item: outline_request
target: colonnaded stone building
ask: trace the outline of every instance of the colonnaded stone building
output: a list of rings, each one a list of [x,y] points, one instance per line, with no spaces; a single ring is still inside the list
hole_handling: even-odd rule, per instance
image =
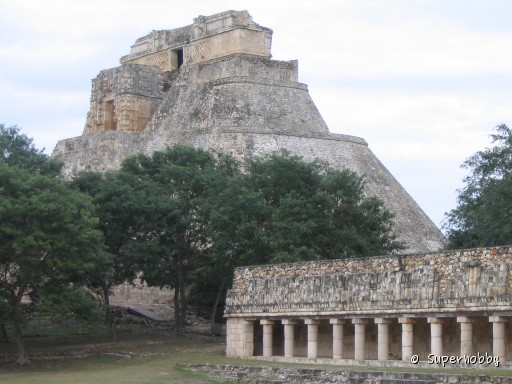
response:
[[[225,313],[227,320],[227,355],[239,357],[256,357],[290,361],[320,359],[324,362],[349,364],[366,360],[378,360],[377,364],[389,360],[410,362],[414,355],[428,367],[429,355],[461,357],[456,363],[470,367],[482,361],[478,354],[492,367],[512,359],[512,286],[511,281],[512,247],[488,248],[405,255],[236,268],[232,290],[228,291]]]
[[[352,136],[330,133],[309,95],[307,85],[298,82],[298,62],[271,60],[272,31],[255,23],[247,11],[228,11],[214,15],[197,17],[191,25],[171,30],[154,31],[136,41],[127,56],[122,57],[118,67],[101,71],[92,83],[91,104],[82,136],[59,141],[52,155],[64,161],[64,176],[70,177],[81,170],[104,170],[118,168],[125,157],[139,153],[148,154],[174,144],[181,144],[228,153],[240,158],[263,155],[282,149],[310,160],[316,158],[329,162],[333,167],[350,169],[366,177],[366,193],[381,198],[389,210],[395,214],[396,233],[409,252],[435,251],[441,248],[444,238],[438,229],[369,149],[364,139]]]

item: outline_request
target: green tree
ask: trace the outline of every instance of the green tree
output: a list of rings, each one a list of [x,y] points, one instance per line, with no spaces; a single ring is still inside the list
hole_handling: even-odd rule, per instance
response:
[[[364,198],[364,181],[352,172],[334,170],[321,162],[308,162],[284,152],[250,160],[246,165],[244,173],[234,172],[222,182],[222,189],[206,201],[211,207],[207,209],[209,220],[206,228],[210,245],[194,271],[197,275],[195,296],[204,299],[210,297],[212,330],[217,306],[231,280],[234,268],[238,266],[280,262],[288,262],[385,254],[401,249],[392,232],[392,216],[377,198]]]
[[[462,248],[512,244],[512,130],[506,125],[502,124],[496,127],[495,133],[491,135],[493,146],[477,152],[466,160],[461,167],[470,171],[469,175],[464,179],[465,186],[458,191],[457,207],[446,214],[443,227],[447,234],[450,248]]]
[[[109,325],[113,337],[116,338],[115,320],[112,315],[109,297],[111,289],[115,286],[127,282],[132,282],[136,276],[136,263],[131,254],[126,252],[127,244],[132,241],[138,218],[145,214],[139,210],[145,205],[139,203],[145,200],[145,196],[132,187],[131,176],[125,173],[113,172],[106,173],[92,172],[82,172],[72,180],[71,185],[78,190],[91,196],[95,207],[95,214],[99,219],[98,228],[103,232],[107,254],[103,263],[98,265],[88,279],[88,286],[102,296],[105,307],[105,323]]]
[[[175,288],[174,302],[176,327],[179,332],[185,328],[186,300],[185,288],[187,284],[187,274],[192,270],[209,246],[208,234],[205,229],[207,225],[206,200],[216,192],[214,187],[218,174],[216,157],[205,151],[179,146],[164,151],[157,151],[151,157],[140,155],[125,160],[122,166],[122,171],[133,176],[132,186],[143,193],[144,199],[139,202],[142,214],[133,235],[137,241],[130,244],[130,251],[139,256],[139,264],[143,272],[143,278],[151,285]]]
[[[335,170],[320,162],[308,162],[285,152],[250,161],[248,168],[250,183],[255,191],[259,191],[268,209],[266,218],[262,224],[263,232],[260,247],[267,255],[267,262],[284,262],[366,256],[385,254],[401,249],[402,245],[397,241],[392,229],[392,216],[380,199],[364,197],[364,180],[353,172],[346,170]]]
[[[204,212],[207,216],[207,224],[205,228],[208,239],[208,247],[204,250],[202,257],[196,265],[192,276],[194,284],[193,295],[203,304],[211,305],[210,321],[212,334],[215,334],[215,321],[218,308],[232,279],[234,268],[238,266],[261,264],[266,261],[265,254],[260,247],[259,239],[262,238],[262,226],[267,208],[264,204],[260,195],[247,185],[247,177],[241,173],[239,165],[230,158],[224,158],[218,167],[223,171],[219,173],[212,187],[214,191],[205,202]]]
[[[49,291],[56,292],[56,288],[65,288],[74,283],[78,284],[86,279],[88,274],[101,259],[103,239],[100,232],[96,230],[97,220],[93,215],[94,209],[88,196],[72,190],[57,179],[31,173],[0,161],[0,306],[5,312],[3,316],[14,327],[18,353],[18,362],[23,365],[29,362],[23,343],[22,334],[24,319],[21,304],[23,298],[28,297],[34,300]]]
[[[17,126],[7,127],[3,124],[0,124],[0,160],[6,164],[11,166],[15,166],[28,170],[34,174],[46,175],[55,177],[59,175],[62,167],[61,163],[44,154],[44,150],[38,150],[34,145],[32,139],[21,133]]]

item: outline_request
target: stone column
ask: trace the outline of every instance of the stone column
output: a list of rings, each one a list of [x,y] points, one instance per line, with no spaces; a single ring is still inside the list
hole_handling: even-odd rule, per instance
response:
[[[375,318],[375,322],[378,326],[378,361],[384,361],[388,360],[389,354],[389,325],[392,321],[391,319],[381,318]]]
[[[490,316],[489,321],[493,323],[493,357],[499,357],[500,363],[505,363],[505,324],[507,320],[506,318],[499,316]]]
[[[273,354],[273,327],[274,321],[272,320],[260,320],[260,324],[264,325],[263,326],[263,356],[266,357],[271,357]]]
[[[294,351],[295,347],[294,342],[294,327],[297,323],[297,320],[295,320],[285,319],[281,321],[284,326],[284,356],[287,357],[293,357],[294,355]]]
[[[353,322],[355,330],[354,345],[355,349],[354,350],[354,356],[355,360],[364,360],[366,355],[365,336],[365,327],[368,322],[369,321],[365,319],[361,319],[357,318],[358,319],[352,319],[352,324]]]
[[[398,320],[401,325],[402,323],[402,360],[410,362],[413,355],[413,324],[415,323],[415,319],[411,318],[399,318]]]
[[[437,356],[441,356],[443,353],[442,332],[442,328],[443,320],[439,318],[430,317],[426,320],[431,324],[431,353]]]
[[[460,354],[462,356],[466,355],[467,356],[473,356],[473,325],[474,319],[463,316],[460,317],[457,317],[457,320],[460,324],[460,337],[461,341]]]
[[[308,342],[308,358],[312,359],[316,359],[318,354],[318,328],[319,320],[313,319],[305,319],[305,323],[308,327],[308,334],[307,338]]]
[[[333,327],[333,359],[343,359],[343,344],[344,340],[343,333],[343,327],[346,322],[345,320],[337,319],[330,319],[330,323]]]

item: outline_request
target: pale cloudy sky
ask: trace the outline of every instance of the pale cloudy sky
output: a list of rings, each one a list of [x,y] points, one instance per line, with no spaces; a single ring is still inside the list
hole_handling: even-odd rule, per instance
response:
[[[244,1],[210,0],[0,0],[0,123],[18,126],[41,147],[50,153],[58,140],[81,135],[89,105],[91,81],[102,69],[118,66],[120,57],[128,53],[135,40],[153,30],[170,29],[190,24],[197,15],[208,15],[231,9],[249,11],[256,23],[273,29],[273,58],[280,60],[299,59],[299,80],[309,86],[310,93],[332,132],[349,134],[365,138],[372,150],[439,227],[445,213],[456,206],[456,189],[462,186],[463,171],[458,167],[469,155],[489,145],[489,133],[500,123],[512,124],[512,1],[506,0],[284,0],[250,0]]]

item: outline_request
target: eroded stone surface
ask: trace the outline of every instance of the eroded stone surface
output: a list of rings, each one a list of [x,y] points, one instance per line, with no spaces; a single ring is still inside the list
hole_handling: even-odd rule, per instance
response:
[[[328,315],[378,314],[397,315],[401,313],[413,314],[446,312],[452,313],[460,308],[464,313],[490,310],[495,311],[509,311],[512,300],[511,273],[512,247],[494,247],[408,255],[400,255],[258,266],[236,268],[232,290],[227,293],[226,316],[255,316]]]

